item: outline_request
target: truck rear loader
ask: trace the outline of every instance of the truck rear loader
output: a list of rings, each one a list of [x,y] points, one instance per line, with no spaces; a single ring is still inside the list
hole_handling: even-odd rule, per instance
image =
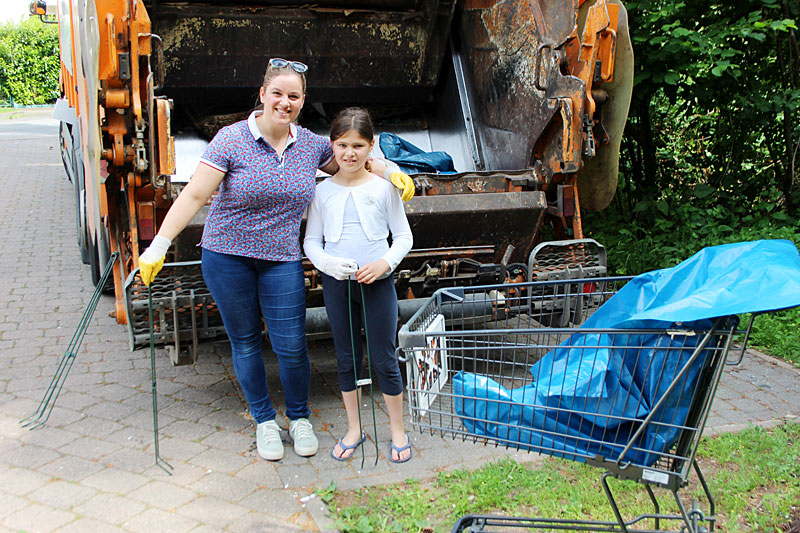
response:
[[[416,246],[394,273],[402,311],[440,287],[535,279],[540,274],[531,257],[549,227],[556,239],[578,240],[562,248],[564,263],[591,264],[597,254],[582,237],[581,209],[603,210],[615,195],[620,142],[631,96],[633,63],[625,9],[618,0],[318,0],[312,3],[296,0],[58,0],[62,94],[54,113],[60,121],[61,155],[75,193],[77,240],[82,260],[91,266],[94,283],[114,250],[121,255],[113,276],[116,320],[128,324],[132,348],[148,340],[147,291],[136,275],[139,253],[148,245],[170,205],[190,177],[207,142],[219,128],[247,116],[254,107],[268,57],[282,57],[307,63],[307,98],[299,123],[323,135],[336,111],[351,104],[369,108],[378,131],[393,133],[427,152],[442,151],[452,156],[455,173],[427,171],[412,173],[417,191],[406,207]],[[222,323],[198,270],[199,242],[205,210],[175,241],[165,267],[153,284],[157,342],[170,344],[173,361],[196,356],[197,341],[222,333]],[[306,260],[309,333],[326,329],[319,274]],[[33,0],[31,11],[43,15],[53,8],[41,0]]]

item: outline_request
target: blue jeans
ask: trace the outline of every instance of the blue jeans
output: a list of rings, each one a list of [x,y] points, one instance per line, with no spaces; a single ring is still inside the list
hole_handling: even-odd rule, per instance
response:
[[[286,416],[291,420],[309,417],[310,366],[305,335],[306,301],[302,265],[300,261],[283,262],[263,260],[219,253],[202,249],[202,270],[204,279],[220,311],[231,345],[233,366],[250,408],[250,413],[257,423],[273,420],[276,415],[269,396],[262,353],[262,335],[261,317],[264,317],[271,345],[278,358],[280,377],[285,392]]]

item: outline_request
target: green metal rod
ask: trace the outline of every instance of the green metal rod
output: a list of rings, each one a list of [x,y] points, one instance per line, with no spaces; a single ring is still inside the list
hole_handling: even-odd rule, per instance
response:
[[[151,382],[153,420],[154,444],[154,452],[155,464],[171,476],[173,467],[160,456],[158,430],[157,385],[155,358],[154,325],[152,299],[152,289],[148,285],[148,306],[149,322],[150,344]]]
[[[365,335],[366,353],[368,369],[370,396],[372,400],[372,415],[373,423],[374,441],[376,453],[375,461],[375,465],[377,467],[379,455],[377,433],[377,427],[375,411],[375,400],[373,388],[373,384],[371,366],[371,359],[369,351],[369,342],[367,320],[366,302],[362,283],[359,283],[359,287],[361,292],[363,317]],[[362,468],[363,466],[363,456],[362,458]]]
[[[368,331],[363,286],[359,283],[359,287],[361,292],[364,328],[367,339],[367,345],[366,352],[368,367],[368,379],[370,387],[370,396],[372,400],[373,436],[376,452],[375,465],[377,465],[379,456],[376,419],[375,414],[375,402],[373,392],[370,355],[369,354]],[[351,345],[351,351],[353,359],[354,375],[356,386],[356,397],[358,408],[359,430],[359,435],[363,434],[363,426],[361,414],[361,403],[359,395],[359,378],[357,370],[355,351],[355,340],[353,328],[351,289],[351,281],[347,279],[348,295],[348,313],[350,329]],[[362,455],[361,464],[361,468],[364,468],[365,454],[364,446],[361,446]]]
[[[84,310],[83,314],[66,350],[59,361],[58,366],[48,386],[42,399],[33,414],[19,421],[22,427],[27,427],[32,430],[47,422],[77,355],[88,327],[96,309],[107,281],[119,256],[119,252],[113,252],[110,257],[101,277],[97,284],[88,304]]]

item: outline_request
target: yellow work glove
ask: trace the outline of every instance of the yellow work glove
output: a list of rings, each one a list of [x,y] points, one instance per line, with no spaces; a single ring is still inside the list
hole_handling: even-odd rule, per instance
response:
[[[401,196],[403,203],[408,201],[415,195],[415,187],[413,179],[408,175],[396,168],[391,168],[391,167],[386,170],[387,179],[397,188],[401,190]]]
[[[146,286],[150,285],[162,267],[165,259],[166,252],[171,244],[170,240],[157,234],[150,245],[139,257],[139,271],[141,279]]]

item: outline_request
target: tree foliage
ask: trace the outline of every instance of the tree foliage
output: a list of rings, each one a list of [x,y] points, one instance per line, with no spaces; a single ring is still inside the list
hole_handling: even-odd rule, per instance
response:
[[[797,21],[800,16],[800,4],[786,0],[747,0],[724,3],[677,2],[632,0],[626,3],[631,15],[631,29],[636,60],[636,80],[623,157],[628,166],[624,177],[629,195],[620,197],[634,213],[649,208],[666,194],[686,202],[705,199],[713,194],[715,202],[729,207],[767,201],[790,216],[797,216],[800,205],[798,150],[800,139],[800,54],[797,41]]]
[[[619,191],[611,208],[593,225],[591,213],[585,221],[588,229],[609,248],[611,268],[631,274],[675,264],[704,246],[746,238],[787,237],[799,242],[796,226],[800,208],[800,166],[798,160],[800,141],[800,57],[797,40],[797,23],[800,18],[800,4],[787,0],[743,0],[739,2],[713,3],[627,0],[636,65],[633,98],[622,147]]]
[[[609,272],[630,275],[675,265],[706,246],[766,238],[787,238],[800,247],[800,152],[800,53],[797,38],[800,4],[793,0],[744,0],[729,3],[671,2],[661,0],[626,0],[636,61],[633,97],[621,153],[619,189],[612,206],[604,212],[584,215],[584,231],[607,247]],[[800,356],[797,352],[799,308],[758,318],[751,342],[800,366]]]
[[[44,104],[53,102],[59,93],[58,83],[60,68],[58,35],[57,26],[52,24],[45,24],[35,19],[30,19],[17,24],[8,23],[0,26],[0,100],[22,105]]]

